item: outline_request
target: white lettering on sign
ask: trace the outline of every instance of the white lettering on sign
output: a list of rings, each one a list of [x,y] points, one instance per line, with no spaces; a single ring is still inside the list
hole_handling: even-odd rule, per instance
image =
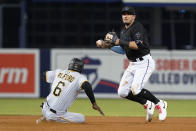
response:
[[[14,84],[18,84],[19,82],[23,84],[27,82],[28,75],[28,71],[27,68],[0,68],[0,84],[5,82],[5,81],[9,84],[16,83]],[[6,80],[5,78],[7,78],[7,82]]]

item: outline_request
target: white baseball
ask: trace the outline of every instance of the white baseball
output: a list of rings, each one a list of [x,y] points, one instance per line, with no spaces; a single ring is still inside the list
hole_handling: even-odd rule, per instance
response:
[[[102,40],[97,40],[96,44],[97,43],[99,45],[103,44],[102,43]]]

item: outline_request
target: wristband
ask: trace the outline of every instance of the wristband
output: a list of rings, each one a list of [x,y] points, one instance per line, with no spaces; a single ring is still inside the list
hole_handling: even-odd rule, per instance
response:
[[[129,42],[127,41],[119,40],[119,45],[124,45],[129,46]]]

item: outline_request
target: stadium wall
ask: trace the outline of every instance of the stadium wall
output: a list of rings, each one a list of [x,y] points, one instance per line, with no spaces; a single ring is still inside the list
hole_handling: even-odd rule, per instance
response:
[[[160,98],[173,99],[196,99],[196,51],[181,51],[175,50],[171,51],[165,50],[152,50],[151,52],[152,56],[155,60],[156,64],[156,68],[145,87],[153,92],[157,96]],[[124,71],[127,67],[129,63],[126,57],[115,53],[109,50],[95,49],[90,49],[88,50],[84,49],[64,50],[66,49],[60,50],[56,50],[56,49],[51,52],[52,58],[51,56],[52,66],[51,64],[52,69],[61,68],[65,68],[66,62],[67,64],[72,57],[78,57],[84,60],[86,65],[85,64],[84,73],[92,84],[97,97],[118,98],[117,92],[118,84]],[[85,97],[85,94],[81,94],[80,97]]]
[[[97,98],[120,98],[117,94],[118,84],[124,71],[127,67],[129,63],[126,57],[122,55],[113,52],[109,50],[99,49],[30,49],[26,50],[24,49],[5,49],[0,51],[0,97],[10,97],[31,98],[46,97],[49,93],[50,89],[49,87],[50,85],[44,82],[42,78],[42,73],[47,70],[61,68],[63,69],[66,68],[71,58],[78,57],[84,60],[85,64],[83,74],[87,76],[88,80],[92,83],[95,94]],[[174,50],[170,51],[166,50],[152,50],[151,54],[155,60],[156,64],[156,68],[145,87],[153,92],[157,96],[160,98],[169,99],[196,99],[196,52],[193,50],[185,51]],[[87,96],[86,95],[83,92],[78,96],[82,98]]]

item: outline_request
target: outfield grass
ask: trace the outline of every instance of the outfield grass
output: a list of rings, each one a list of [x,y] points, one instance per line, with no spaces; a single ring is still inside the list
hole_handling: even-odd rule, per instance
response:
[[[1,98],[0,101],[0,115],[41,115],[41,111],[40,104],[46,99],[7,99]],[[141,105],[137,104],[137,103],[122,99],[97,99],[98,104],[102,109],[106,116],[145,116],[145,111]],[[167,100],[168,104],[168,117],[196,117],[196,100]],[[99,116],[99,113],[91,108],[91,104],[89,100],[87,99],[77,99],[70,108],[69,111],[72,112],[76,112],[81,113],[87,116]],[[155,116],[158,116],[157,112],[155,112]]]

